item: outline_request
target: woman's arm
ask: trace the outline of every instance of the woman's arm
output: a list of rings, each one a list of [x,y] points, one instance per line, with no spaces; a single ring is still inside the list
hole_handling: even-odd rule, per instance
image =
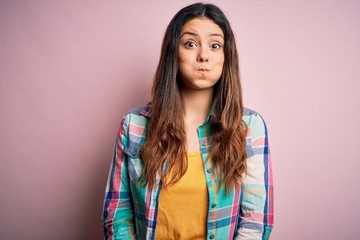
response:
[[[129,177],[125,155],[123,150],[128,143],[127,131],[128,127],[127,117],[123,117],[116,140],[113,157],[110,170],[106,189],[103,212],[103,223],[104,235],[106,240],[125,239],[135,239],[134,218],[132,198],[129,182]]]
[[[249,128],[251,139],[251,148],[248,154],[247,167],[248,173],[244,179],[242,186],[240,209],[237,239],[245,240],[248,239],[269,239],[273,224],[273,187],[272,170],[270,152],[268,142],[268,137],[266,125],[262,117],[255,112]]]

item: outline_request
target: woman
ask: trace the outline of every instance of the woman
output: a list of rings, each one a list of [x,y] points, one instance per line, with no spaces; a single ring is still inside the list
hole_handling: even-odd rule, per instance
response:
[[[177,13],[171,21],[164,36],[160,58],[153,85],[151,103],[129,111],[123,119],[118,134],[106,191],[103,216],[103,223],[106,239],[268,239],[271,231],[273,219],[272,176],[266,126],[261,116],[256,112],[243,107],[239,75],[238,58],[234,36],[228,21],[222,11],[214,5],[197,3],[184,8]]]

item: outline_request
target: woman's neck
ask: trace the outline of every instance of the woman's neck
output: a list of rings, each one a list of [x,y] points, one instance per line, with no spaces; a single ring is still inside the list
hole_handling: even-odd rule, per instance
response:
[[[182,92],[183,103],[184,109],[184,119],[186,124],[194,125],[198,126],[204,123],[209,113],[212,104],[213,96],[213,89],[207,89],[205,90],[200,90],[186,91]]]
[[[205,90],[182,91],[182,95],[184,110],[184,119],[186,135],[186,139],[187,151],[190,152],[198,151],[200,148],[198,136],[198,127],[204,123],[208,115],[209,111],[211,107],[213,95],[213,89],[209,89]]]

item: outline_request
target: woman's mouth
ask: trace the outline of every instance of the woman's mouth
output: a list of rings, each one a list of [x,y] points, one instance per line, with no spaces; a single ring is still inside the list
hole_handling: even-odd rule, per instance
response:
[[[195,69],[199,72],[205,72],[209,71],[209,69],[205,67],[199,67]]]

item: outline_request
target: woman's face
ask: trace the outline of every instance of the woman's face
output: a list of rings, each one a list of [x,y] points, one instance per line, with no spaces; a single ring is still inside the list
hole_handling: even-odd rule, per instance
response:
[[[181,89],[184,90],[199,90],[212,89],[213,87],[219,79],[222,73],[224,61],[224,34],[221,28],[213,21],[204,17],[202,18],[195,18],[185,23],[182,28],[180,35],[180,43],[178,48],[179,56],[179,75],[182,82]]]

